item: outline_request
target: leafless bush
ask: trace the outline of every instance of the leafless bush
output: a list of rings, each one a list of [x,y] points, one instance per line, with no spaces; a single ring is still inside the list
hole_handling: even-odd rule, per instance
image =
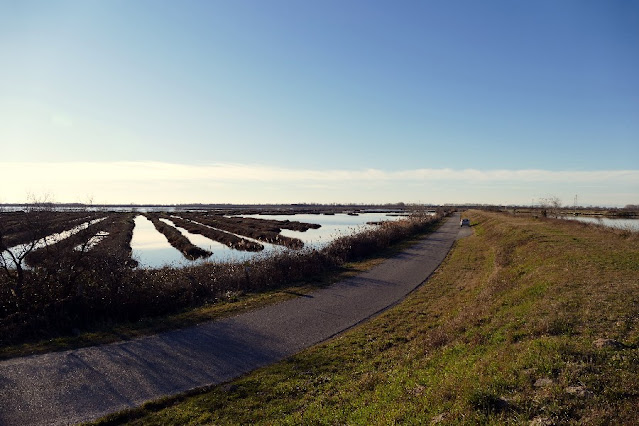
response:
[[[123,259],[121,251],[88,250],[73,256],[60,256],[53,262],[45,262],[30,270],[24,270],[19,293],[15,291],[15,279],[8,273],[0,279],[0,344],[69,333],[75,329],[86,329],[101,323],[135,321],[143,317],[160,316],[219,300],[226,300],[234,295],[286,286],[302,280],[309,280],[346,262],[368,256],[403,239],[425,231],[431,226],[435,218],[415,215],[411,219],[385,223],[377,228],[354,235],[339,238],[323,249],[284,250],[242,263],[208,263],[184,268],[132,269]],[[118,223],[125,223],[131,217],[121,217]],[[81,238],[88,238],[89,232]]]
[[[544,217],[551,216],[556,217],[558,214],[562,204],[561,200],[557,196],[551,195],[544,198],[539,198],[539,203],[541,210],[541,215]]]

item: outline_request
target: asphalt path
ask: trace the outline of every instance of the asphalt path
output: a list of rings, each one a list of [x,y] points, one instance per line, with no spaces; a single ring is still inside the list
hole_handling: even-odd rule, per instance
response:
[[[225,382],[258,368],[283,359],[303,349],[328,339],[368,319],[400,301],[429,277],[444,259],[460,232],[459,214],[448,218],[442,226],[417,244],[358,276],[341,281],[327,288],[254,311],[188,328],[118,343],[0,361],[0,425],[70,424],[89,421],[119,410],[138,406],[147,401],[201,387]]]

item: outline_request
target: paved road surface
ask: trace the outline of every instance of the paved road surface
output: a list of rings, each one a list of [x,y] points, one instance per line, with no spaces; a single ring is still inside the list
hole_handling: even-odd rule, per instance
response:
[[[442,227],[418,244],[364,273],[313,293],[233,317],[178,330],[119,343],[14,359],[0,362],[0,425],[67,424],[92,420],[113,412],[139,405],[146,401],[204,386],[224,382],[257,368],[283,359],[305,348],[329,338],[367,319],[399,301],[427,279],[443,260],[459,233],[459,215],[449,218]]]

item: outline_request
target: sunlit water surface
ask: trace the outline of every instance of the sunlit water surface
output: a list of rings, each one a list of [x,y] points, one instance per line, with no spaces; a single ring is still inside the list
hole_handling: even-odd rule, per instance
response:
[[[106,217],[95,219],[81,224],[63,232],[52,234],[38,240],[31,248],[31,243],[27,243],[12,247],[7,250],[9,252],[16,258],[24,257],[27,251],[31,252],[48,246],[51,246],[61,241],[66,239],[96,223],[100,222],[106,219]],[[2,258],[2,263],[6,265],[10,268],[14,268],[16,267],[9,253],[2,252],[0,255]]]
[[[302,214],[292,215],[242,215],[242,217],[249,217],[278,220],[282,221],[286,220],[318,224],[322,226],[318,229],[309,229],[304,232],[282,229],[281,235],[300,239],[305,245],[310,247],[319,248],[342,236],[351,235],[351,234],[375,227],[375,225],[367,225],[367,222],[377,222],[397,220],[403,218],[403,216],[390,216],[384,213],[363,213],[358,215],[337,214],[333,215]]]
[[[259,242],[266,248],[260,252],[249,252],[236,250],[198,234],[193,234],[182,228],[175,227],[196,246],[214,252],[209,258],[192,261],[188,260],[176,249],[169,244],[165,236],[158,232],[153,225],[146,217],[140,215],[135,218],[135,226],[131,243],[133,251],[133,258],[140,263],[140,267],[149,268],[157,268],[165,266],[180,267],[211,261],[220,262],[224,261],[241,262],[260,256],[267,256],[279,251],[286,251],[285,247]],[[402,219],[402,216],[390,216],[384,213],[364,213],[354,216],[345,214],[325,215],[309,214],[287,215],[242,215],[242,217],[251,217],[263,219],[301,221],[300,222],[320,224],[322,228],[316,229],[310,229],[304,232],[286,230],[282,230],[281,235],[298,238],[304,242],[305,246],[318,248],[341,236],[352,234],[376,226],[365,224],[369,222],[377,222]],[[175,226],[170,220],[160,219],[166,223]],[[243,236],[241,238],[251,239]]]
[[[152,222],[140,214],[134,220],[135,226],[131,243],[133,259],[139,262],[139,266],[145,268],[158,268],[166,266],[177,267],[200,264],[209,261],[223,262],[221,261],[241,262],[252,258],[258,255],[267,255],[281,248],[261,242],[265,247],[263,251],[258,253],[235,250],[221,243],[198,234],[194,234],[181,227],[175,227],[195,245],[213,253],[210,257],[193,261],[185,258],[180,251],[171,246],[165,236],[156,230]],[[168,224],[175,226],[169,219],[159,219]]]
[[[560,218],[570,220],[581,221],[579,222],[598,224],[612,228],[628,230],[635,232],[639,231],[639,219],[612,218],[596,217],[574,216],[560,216]]]

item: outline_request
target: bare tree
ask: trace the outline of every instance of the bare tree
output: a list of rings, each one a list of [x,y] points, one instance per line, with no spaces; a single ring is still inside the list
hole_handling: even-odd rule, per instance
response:
[[[21,225],[20,227],[24,242],[11,247],[8,239],[9,229],[6,228],[4,221],[0,220],[0,267],[4,271],[12,286],[11,291],[14,296],[20,299],[22,295],[22,291],[24,283],[25,267],[25,260],[29,254],[43,244],[47,244],[48,227],[51,208],[51,204],[47,197],[42,200],[35,200],[31,203],[27,204],[21,218]]]
[[[539,204],[541,208],[541,213],[543,217],[547,217],[548,215],[557,216],[562,205],[561,200],[557,196],[551,195],[544,198],[539,198]]]
[[[66,283],[66,287],[73,285],[84,268],[95,240],[94,236],[103,230],[98,219],[91,220],[92,216],[76,215],[71,222],[64,221],[65,216],[54,211],[54,204],[45,199],[34,201],[26,205],[24,210],[11,220],[0,217],[0,273],[4,273],[6,285],[13,297],[17,306],[22,305],[29,280],[28,267],[34,267],[33,274],[37,274],[43,282],[55,281],[59,284]],[[75,223],[79,223],[74,228],[68,229]],[[88,221],[82,224],[83,219]]]

